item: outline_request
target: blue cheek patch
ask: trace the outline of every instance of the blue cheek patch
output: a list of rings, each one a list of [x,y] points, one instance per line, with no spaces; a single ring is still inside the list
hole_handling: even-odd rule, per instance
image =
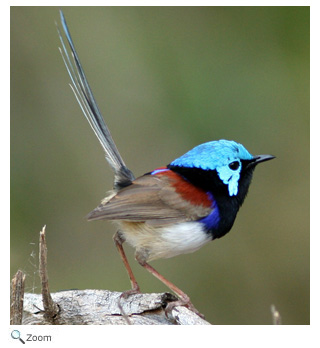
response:
[[[224,184],[228,185],[228,188],[229,196],[232,196],[237,195],[238,191],[238,182],[240,178],[241,162],[238,171],[232,171],[227,165],[216,168],[216,170],[220,178]]]

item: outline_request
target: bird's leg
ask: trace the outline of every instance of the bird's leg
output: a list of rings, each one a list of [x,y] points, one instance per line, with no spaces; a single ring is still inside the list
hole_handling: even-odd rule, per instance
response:
[[[139,293],[140,289],[132,271],[122,245],[125,241],[125,237],[123,235],[120,230],[118,231],[117,231],[113,237],[114,242],[120,255],[126,269],[129,277],[130,279],[132,289],[127,291],[123,292],[121,296],[122,297],[126,298],[132,294]]]
[[[189,296],[186,294],[180,289],[178,287],[168,280],[157,271],[150,265],[147,263],[143,252],[136,252],[135,256],[138,263],[157,278],[169,288],[178,296],[180,300],[171,302],[167,304],[165,311],[166,311],[166,314],[171,311],[174,307],[179,306],[185,306],[198,315],[204,319],[204,315],[199,312],[194,306],[191,302]]]

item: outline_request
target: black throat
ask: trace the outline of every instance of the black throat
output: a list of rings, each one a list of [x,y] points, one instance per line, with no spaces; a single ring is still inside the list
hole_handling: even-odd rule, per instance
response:
[[[232,227],[238,211],[244,200],[248,192],[248,190],[252,177],[254,166],[249,166],[243,161],[242,169],[239,180],[238,193],[234,196],[230,196],[228,190],[228,186],[221,181],[216,171],[217,170],[205,170],[197,168],[192,168],[168,165],[167,167],[171,170],[179,174],[184,178],[197,187],[198,187],[211,194],[219,210],[219,225],[208,229],[208,233],[212,234],[213,239],[222,237],[229,232]]]

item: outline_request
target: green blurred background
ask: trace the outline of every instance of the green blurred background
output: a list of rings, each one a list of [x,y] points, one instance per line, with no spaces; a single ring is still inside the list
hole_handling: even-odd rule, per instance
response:
[[[200,143],[221,138],[232,139],[242,143],[253,154],[269,153],[277,156],[276,160],[259,166],[256,170],[250,192],[231,232],[223,238],[207,245],[195,253],[153,262],[153,266],[188,294],[197,308],[214,324],[272,324],[270,307],[273,303],[281,313],[284,324],[309,324],[309,269],[309,7],[68,7],[63,9],[76,46],[96,98],[126,164],[137,176],[169,162]],[[27,291],[39,293],[38,264],[38,234],[43,225],[47,224],[48,263],[51,290],[96,288],[123,291],[131,285],[112,241],[115,226],[107,222],[86,222],[85,215],[96,206],[112,186],[113,175],[104,159],[102,149],[82,114],[68,85],[69,79],[58,50],[59,44],[55,21],[59,21],[58,7],[11,7],[11,276],[20,268],[27,273]],[[133,249],[125,248],[143,292],[162,292],[168,289],[133,260]]]

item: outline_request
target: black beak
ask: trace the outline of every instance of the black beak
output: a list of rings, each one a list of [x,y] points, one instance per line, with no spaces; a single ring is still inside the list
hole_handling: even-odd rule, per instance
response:
[[[247,165],[246,166],[247,168],[251,167],[255,167],[258,164],[262,162],[270,160],[275,158],[275,156],[271,155],[256,155],[258,156],[254,156],[251,160],[247,161]]]
[[[253,162],[255,165],[262,162],[267,161],[268,161],[275,158],[275,156],[271,155],[258,155],[253,157]]]

